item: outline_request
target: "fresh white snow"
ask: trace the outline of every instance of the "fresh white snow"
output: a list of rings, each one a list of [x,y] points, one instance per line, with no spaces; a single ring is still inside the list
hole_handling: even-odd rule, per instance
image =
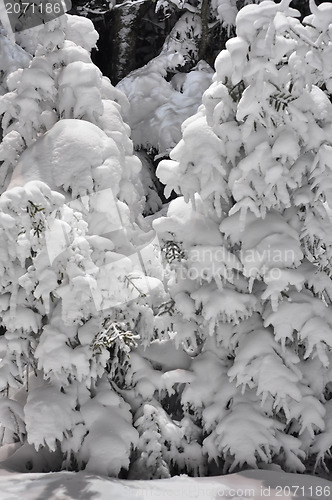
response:
[[[265,498],[271,500],[293,499],[303,500],[316,499],[327,500],[331,498],[332,482],[316,477],[272,471],[253,470],[229,475],[201,478],[190,478],[184,475],[178,476],[172,478],[148,481],[130,480],[121,480],[87,474],[83,472],[75,473],[70,472],[18,474],[2,470],[0,474],[0,500],[107,500],[111,499],[118,500],[215,500],[219,499],[236,500],[259,500]]]

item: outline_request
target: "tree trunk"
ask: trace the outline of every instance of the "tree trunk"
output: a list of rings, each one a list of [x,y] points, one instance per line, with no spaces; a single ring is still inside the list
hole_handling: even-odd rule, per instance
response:
[[[131,71],[136,68],[136,41],[142,18],[148,7],[148,2],[133,2],[126,0],[121,0],[116,5],[113,11],[112,27],[113,29],[112,48],[111,77],[112,83],[116,84]]]

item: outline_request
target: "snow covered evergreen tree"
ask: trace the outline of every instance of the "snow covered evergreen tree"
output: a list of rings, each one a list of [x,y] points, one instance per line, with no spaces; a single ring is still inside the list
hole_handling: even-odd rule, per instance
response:
[[[0,295],[1,320],[0,405],[1,443],[8,450],[7,466],[22,470],[82,469],[115,476],[129,467],[132,451],[138,441],[138,431],[133,427],[131,407],[125,400],[125,378],[130,368],[128,352],[141,342],[148,343],[154,335],[154,310],[164,299],[163,287],[158,277],[149,277],[151,254],[148,245],[151,236],[143,222],[143,189],[139,178],[140,162],[134,154],[128,127],[121,118],[128,104],[125,96],[115,89],[91,62],[89,51],[97,39],[91,22],[78,17],[64,16],[36,29],[31,36],[20,35],[20,45],[33,56],[28,66],[10,73],[6,79],[7,91],[0,99],[4,137],[0,147],[2,194],[0,201],[1,260],[0,269],[1,288]]]
[[[2,196],[0,200],[0,307],[1,311],[0,416],[2,443],[9,456],[5,465],[23,470],[82,469],[115,476],[128,468],[130,478],[168,477],[177,473],[206,474],[213,459],[226,470],[275,464],[292,471],[303,471],[312,457],[323,463],[332,446],[331,293],[330,265],[332,240],[330,234],[332,123],[331,87],[331,5],[311,6],[312,13],[302,25],[288,1],[268,2],[244,8],[237,17],[237,35],[217,59],[214,81],[204,95],[199,112],[183,124],[183,137],[171,154],[172,160],[162,162],[157,172],[168,189],[183,194],[154,225],[164,245],[167,268],[161,268],[158,246],[141,215],[145,207],[139,167],[124,119],[129,102],[92,64],[89,53],[97,38],[90,22],[67,15],[17,38],[22,50],[22,69],[5,64],[0,101],[4,137],[0,146]],[[191,110],[196,105],[202,82],[207,86],[210,76],[204,65],[183,77],[177,72],[170,85],[165,79],[170,55],[167,51],[122,85],[141,90],[150,68],[162,91],[161,113],[156,112],[153,101],[142,132],[140,109],[132,117],[138,144],[164,151],[177,140],[172,113],[181,97]],[[166,271],[170,296],[166,295],[162,283]],[[156,123],[170,134],[156,133]]]
[[[168,288],[174,303],[174,315],[169,319],[174,340],[185,345],[192,356],[192,379],[181,392],[181,403],[185,415],[200,428],[204,456],[219,463],[227,471],[245,466],[260,467],[275,464],[289,471],[304,471],[311,457],[323,463],[331,450],[332,350],[331,223],[327,209],[331,199],[332,138],[331,71],[331,39],[332,5],[326,3],[318,8],[311,2],[312,14],[301,23],[298,12],[289,7],[289,0],[278,3],[268,1],[242,8],[236,19],[237,37],[229,40],[217,59],[214,81],[203,97],[203,104],[197,113],[182,125],[183,138],[171,153],[171,160],[162,161],[157,171],[169,194],[172,189],[184,196],[172,201],[166,216],[155,221],[155,229],[163,241],[173,269]]]
[[[119,46],[113,56],[116,69],[122,75],[122,79],[115,77],[114,81],[120,83],[116,86],[125,93],[131,105],[131,111],[128,121],[132,130],[132,137],[136,148],[152,149],[161,156],[166,156],[181,138],[180,128],[183,121],[197,111],[202,95],[210,84],[213,71],[210,65],[225,43],[225,33],[229,37],[233,31],[237,9],[252,1],[238,2],[231,0],[214,0],[210,2],[203,0],[188,2],[161,0],[152,6],[161,17],[172,18],[172,27],[169,33],[164,33],[164,39],[158,56],[149,59],[148,63],[128,73],[134,60],[135,49],[132,37],[123,35],[116,37],[116,42]],[[123,16],[121,23],[117,23],[116,28],[126,32],[137,31],[137,27],[132,28],[138,21],[143,2],[132,1],[113,5],[117,18]],[[118,52],[122,52],[122,57],[118,58]],[[126,53],[130,54],[130,63],[128,59]],[[131,8],[132,16],[127,14]]]
[[[115,84],[128,75],[128,73],[142,66],[157,55],[161,47],[172,47],[185,56],[186,70],[192,69],[202,58],[211,64],[233,30],[236,15],[238,11],[244,4],[252,3],[252,0],[214,0],[210,2],[206,0],[192,0],[188,1],[176,0],[159,0],[155,2],[131,0],[127,1],[121,0],[117,2],[96,0],[83,3],[79,0],[74,2],[74,12],[97,20],[103,14],[107,33],[104,37],[104,45],[101,50],[111,55],[108,61],[103,63],[107,73]]]

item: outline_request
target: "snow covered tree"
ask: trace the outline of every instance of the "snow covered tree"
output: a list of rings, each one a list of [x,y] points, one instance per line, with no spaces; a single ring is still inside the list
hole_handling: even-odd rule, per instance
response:
[[[202,96],[211,83],[213,71],[211,65],[227,39],[232,34],[236,15],[243,2],[236,2],[232,0],[181,2],[170,2],[161,0],[155,4],[134,1],[114,4],[111,8],[117,22],[110,27],[110,32],[116,42],[115,54],[109,48],[112,61],[118,73],[111,71],[113,82],[119,82],[116,87],[124,92],[130,102],[130,112],[127,119],[132,131],[132,137],[135,149],[140,151],[143,162],[143,171],[145,179],[145,193],[147,198],[146,215],[156,212],[164,200],[158,183],[155,178],[155,169],[161,158],[168,157],[169,153],[181,138],[181,123],[196,112],[201,102]],[[142,60],[135,45],[138,37],[137,28],[138,22],[141,39],[149,42],[149,51]],[[134,61],[138,66],[147,59],[147,63],[129,73]],[[152,193],[158,191],[159,197]],[[137,36],[131,36],[135,31]],[[121,51],[122,57],[118,58]]]
[[[158,55],[159,50],[163,46],[176,47],[177,51],[185,55],[186,70],[193,68],[202,58],[211,64],[233,30],[236,14],[243,5],[253,1],[219,0],[193,0],[189,2],[180,0],[159,0],[155,2],[131,0],[127,1],[95,1],[89,2],[74,1],[73,13],[91,17],[97,23],[104,15],[103,40],[103,45],[99,49],[110,54],[109,61],[102,63],[113,83],[117,83],[135,69],[142,66]]]
[[[316,465],[325,460],[331,450],[332,351],[331,222],[328,211],[331,200],[332,137],[331,73],[331,38],[332,6],[326,3],[318,7],[311,3],[312,14],[301,23],[297,11],[289,7],[289,0],[278,3],[268,1],[245,7],[237,14],[236,25],[237,37],[229,40],[217,59],[213,83],[203,96],[203,103],[198,112],[183,124],[181,140],[171,153],[171,160],[163,160],[156,171],[169,193],[173,190],[184,196],[171,202],[167,215],[155,221],[155,229],[163,241],[173,269],[168,286],[174,305],[170,325],[174,339],[186,346],[193,359],[191,366],[193,377],[180,394],[183,411],[201,430],[203,452],[209,461],[214,460],[227,471],[245,466],[262,467],[273,464],[289,471],[304,471],[310,459],[316,456]]]
[[[187,1],[181,0],[158,0],[154,2],[146,0],[72,0],[72,9],[70,13],[90,18],[99,34],[98,51],[93,51],[93,60],[115,85],[130,72],[145,65],[159,54],[161,48],[166,45],[176,46],[179,52],[186,55],[186,65],[179,71],[186,72],[194,67],[202,59],[212,66],[216,57],[229,38],[234,35],[235,18],[239,10],[245,5],[252,3],[259,3],[260,0],[193,0]],[[309,0],[293,0],[292,6],[300,10],[302,16],[308,15]]]
[[[121,82],[116,90],[91,61],[89,53],[97,38],[90,21],[67,15],[30,32],[17,35],[22,57],[21,69],[11,66],[9,45],[5,43],[0,106],[4,136],[0,146],[1,173],[0,222],[0,307],[1,311],[0,364],[0,436],[9,456],[5,465],[23,470],[81,469],[116,476],[129,469],[129,478],[167,477],[179,473],[202,475],[211,472],[211,459],[226,470],[274,464],[290,471],[303,471],[312,457],[322,464],[330,450],[332,421],[331,328],[330,229],[332,131],[331,5],[311,6],[312,14],[302,24],[287,0],[278,4],[268,1],[244,8],[237,17],[237,35],[217,59],[215,76],[197,113],[183,124],[183,138],[157,171],[168,190],[184,195],[171,203],[167,215],[153,223],[163,244],[167,265],[161,266],[158,244],[141,214],[158,210],[161,201],[142,187],[140,169],[124,118],[132,123],[135,145],[153,149],[163,155],[178,140],[180,121],[196,109],[203,90],[210,85],[211,72],[203,60],[187,74],[178,72],[179,62],[187,69],[202,57],[203,20],[199,28],[191,4],[183,4],[185,12],[159,57]],[[190,34],[177,50],[177,30]],[[124,89],[131,101],[131,111],[120,89]],[[162,280],[167,279],[169,296],[164,291]],[[150,197],[148,208],[143,201],[147,192]]]
[[[142,176],[146,199],[145,215],[154,214],[161,206],[163,201],[162,188],[155,175],[156,166],[161,158],[165,157],[181,138],[181,123],[198,110],[203,93],[210,85],[213,73],[212,69],[205,61],[201,61],[187,73],[178,71],[186,65],[186,60],[178,45],[173,46],[165,43],[160,55],[150,61],[144,66],[132,72],[117,84],[117,89],[121,90],[128,98],[130,106],[127,121],[131,128],[131,136],[138,156],[142,162]]]
[[[149,62],[146,66],[132,72],[117,85],[118,89],[125,93],[130,103],[130,113],[128,117],[128,122],[131,128],[134,145],[138,149],[142,148],[148,151],[152,151],[160,157],[166,156],[181,138],[181,125],[184,120],[196,112],[200,104],[203,93],[210,85],[213,72],[209,65],[202,61],[190,73],[180,73],[175,70],[178,64],[183,62],[183,57],[179,54],[165,52]],[[167,82],[167,74],[173,70],[174,74],[171,80]]]
[[[182,411],[180,401],[180,395],[185,384],[192,380],[192,374],[189,370],[191,359],[189,355],[172,340],[165,331],[163,338],[154,339],[144,351],[140,346],[130,355],[130,368],[127,373],[126,380],[129,389],[125,399],[129,401],[134,415],[134,424],[139,433],[139,439],[136,450],[133,454],[129,478],[138,479],[166,478],[181,473],[185,473],[196,476],[205,474],[205,462],[201,447],[198,441],[200,437],[200,429]],[[160,332],[162,328],[162,316],[155,317],[155,329]]]
[[[0,198],[1,263],[0,268],[1,337],[0,388],[2,395],[0,402],[1,445],[7,446],[9,457],[4,464],[17,470],[55,470],[59,468],[82,469],[115,476],[129,468],[131,455],[140,435],[133,426],[131,406],[124,399],[133,386],[125,386],[125,379],[130,368],[129,353],[138,343],[148,343],[154,336],[154,311],[164,299],[163,285],[158,277],[150,277],[152,252],[148,245],[152,235],[142,217],[144,199],[139,174],[141,166],[133,151],[129,128],[121,119],[128,104],[124,95],[114,88],[91,62],[89,51],[97,39],[90,21],[77,17],[63,16],[20,37],[20,45],[33,56],[28,66],[9,73],[5,81],[7,91],[0,98],[4,137],[0,146],[2,194]]]

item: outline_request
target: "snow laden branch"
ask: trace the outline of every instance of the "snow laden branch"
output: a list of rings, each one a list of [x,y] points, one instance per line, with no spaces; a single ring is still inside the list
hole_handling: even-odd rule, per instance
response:
[[[187,2],[183,1],[178,1],[166,0],[166,2],[173,6],[177,10],[185,10],[194,14],[196,14],[199,12],[198,8],[196,8],[191,4]]]

